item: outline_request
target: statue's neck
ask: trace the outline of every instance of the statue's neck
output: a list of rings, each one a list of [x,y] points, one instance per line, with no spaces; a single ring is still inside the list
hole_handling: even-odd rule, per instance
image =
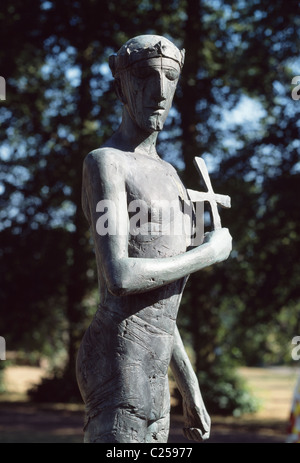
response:
[[[119,149],[132,152],[141,152],[147,155],[154,157],[158,157],[156,150],[156,144],[158,133],[159,132],[155,131],[150,133],[146,131],[141,129],[131,118],[126,109],[124,107],[122,121],[120,127],[113,136],[114,142],[118,144]]]

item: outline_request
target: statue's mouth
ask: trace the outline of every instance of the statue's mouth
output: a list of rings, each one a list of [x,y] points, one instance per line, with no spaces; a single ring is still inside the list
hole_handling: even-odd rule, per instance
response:
[[[162,114],[165,110],[165,108],[161,106],[157,106],[153,107],[149,107],[147,108],[151,110],[153,114]]]

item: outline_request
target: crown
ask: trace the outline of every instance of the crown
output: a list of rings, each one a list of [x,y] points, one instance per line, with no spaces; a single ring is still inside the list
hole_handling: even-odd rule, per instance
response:
[[[142,35],[129,40],[120,49],[117,54],[111,55],[109,58],[109,65],[114,77],[137,62],[147,59],[159,57],[163,57],[171,59],[177,62],[181,68],[183,67],[185,54],[185,50],[180,50],[170,41],[164,37],[152,35]]]

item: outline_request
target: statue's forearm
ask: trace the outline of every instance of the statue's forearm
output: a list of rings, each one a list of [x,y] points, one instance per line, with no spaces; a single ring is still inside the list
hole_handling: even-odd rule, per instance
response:
[[[106,266],[105,276],[109,290],[115,295],[120,296],[148,291],[162,286],[177,280],[208,266],[215,263],[215,253],[213,247],[209,242],[194,249],[173,257],[158,258],[154,259],[140,258],[131,258],[125,257],[118,259]]]
[[[189,401],[193,400],[196,393],[199,394],[199,387],[197,378],[183,344],[177,327],[176,325],[174,336],[174,344],[172,356],[170,366],[179,390],[184,400]]]

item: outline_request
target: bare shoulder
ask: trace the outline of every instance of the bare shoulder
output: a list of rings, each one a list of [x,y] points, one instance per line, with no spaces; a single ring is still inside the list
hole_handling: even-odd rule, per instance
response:
[[[112,147],[102,147],[92,151],[85,157],[84,164],[84,169],[87,170],[89,174],[93,176],[96,175],[102,177],[100,178],[107,177],[111,179],[115,179],[117,174],[119,178],[122,177],[126,169],[126,165],[128,161],[126,157],[122,151]]]
[[[97,166],[104,168],[107,166],[113,165],[124,164],[124,153],[120,150],[110,147],[101,147],[94,150],[89,153],[85,158],[84,163],[87,167],[91,167],[95,168]]]

